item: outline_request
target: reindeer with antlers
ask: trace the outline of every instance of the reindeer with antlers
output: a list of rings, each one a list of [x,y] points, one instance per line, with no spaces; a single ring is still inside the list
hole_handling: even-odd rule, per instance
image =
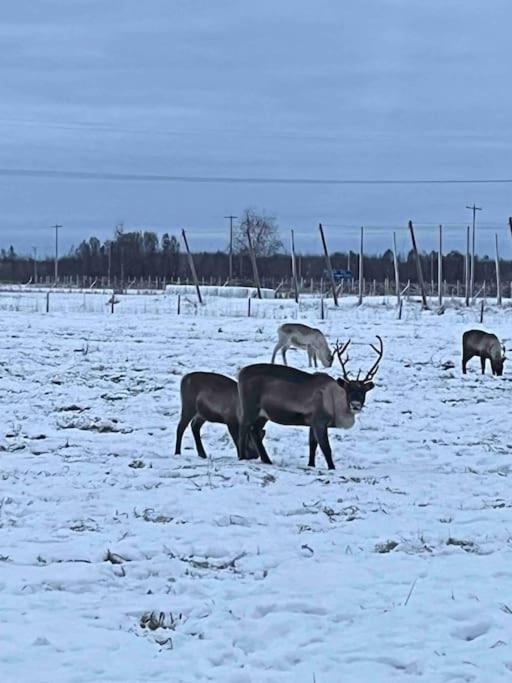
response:
[[[329,469],[335,468],[328,436],[328,428],[333,427],[348,429],[354,425],[356,414],[360,413],[365,403],[366,395],[374,386],[373,380],[383,355],[383,341],[378,337],[379,347],[371,345],[378,357],[364,378],[351,378],[347,369],[348,357],[343,359],[351,340],[342,345],[336,344],[335,351],[343,372],[343,377],[335,379],[324,373],[310,374],[290,367],[270,364],[258,364],[245,367],[240,371],[238,385],[241,409],[239,446],[239,457],[246,460],[249,456],[248,445],[251,437],[256,445],[262,462],[272,464],[258,434],[268,420],[279,424],[309,427],[309,466],[314,467],[317,447],[320,446]]]

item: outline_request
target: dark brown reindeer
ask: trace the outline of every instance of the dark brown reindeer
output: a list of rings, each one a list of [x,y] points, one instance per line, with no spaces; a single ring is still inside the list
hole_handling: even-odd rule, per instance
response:
[[[505,348],[500,342],[496,335],[477,330],[470,330],[463,333],[462,344],[462,372],[466,375],[466,367],[469,360],[475,356],[479,356],[481,361],[481,373],[485,374],[485,368],[486,360],[489,358],[493,375],[501,376],[503,373],[505,357]]]
[[[341,365],[343,377],[335,379],[324,373],[310,374],[290,367],[270,364],[258,364],[245,367],[240,371],[238,385],[241,405],[239,455],[241,459],[247,458],[249,453],[248,446],[250,433],[256,434],[255,440],[262,463],[272,463],[257,433],[268,420],[279,424],[309,427],[309,466],[314,467],[316,451],[319,444],[329,469],[335,468],[328,436],[328,427],[350,428],[354,425],[355,417],[363,408],[367,392],[374,387],[373,380],[383,354],[383,341],[378,336],[379,348],[371,344],[378,357],[365,377],[360,380],[360,372],[355,379],[350,377],[346,367],[348,359],[342,360],[351,340],[342,347],[337,344],[335,350]]]
[[[184,432],[190,423],[198,455],[203,458],[207,458],[200,436],[200,430],[205,422],[225,423],[238,451],[239,423],[239,404],[237,383],[233,379],[216,373],[206,372],[193,372],[185,375],[181,382],[181,416],[177,429],[175,455],[181,454],[181,445]],[[259,453],[251,437],[247,450],[247,459],[259,458]],[[264,431],[259,436],[263,439]]]

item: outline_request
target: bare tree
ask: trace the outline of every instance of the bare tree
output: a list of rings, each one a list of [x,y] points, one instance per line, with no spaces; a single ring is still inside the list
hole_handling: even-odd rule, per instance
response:
[[[234,251],[237,253],[247,253],[249,250],[247,235],[249,229],[256,256],[271,256],[283,250],[283,244],[279,236],[279,230],[274,217],[258,214],[252,209],[246,209],[243,213],[240,222],[234,231],[233,242]]]

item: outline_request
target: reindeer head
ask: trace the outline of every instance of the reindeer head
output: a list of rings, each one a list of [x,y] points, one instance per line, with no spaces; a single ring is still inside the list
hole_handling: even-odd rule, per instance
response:
[[[346,393],[348,406],[353,413],[357,413],[361,411],[364,405],[367,392],[374,388],[373,378],[377,372],[379,364],[383,354],[383,343],[381,337],[377,335],[379,343],[379,348],[372,344],[370,346],[377,354],[377,359],[364,378],[360,379],[360,370],[356,378],[351,378],[347,369],[348,357],[343,361],[343,355],[346,351],[349,345],[351,340],[349,340],[342,346],[337,343],[335,349],[343,371],[343,377],[336,380],[339,385],[344,389]]]
[[[497,353],[491,356],[491,365],[493,373],[499,376],[503,375],[504,366],[504,362],[506,359],[505,353],[506,349],[504,344],[501,344],[500,349],[500,353]]]

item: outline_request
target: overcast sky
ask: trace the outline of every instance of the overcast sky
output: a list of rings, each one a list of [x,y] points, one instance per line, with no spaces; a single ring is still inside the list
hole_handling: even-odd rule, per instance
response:
[[[317,222],[326,224],[330,249],[357,248],[359,225],[368,225],[367,251],[380,251],[390,246],[392,228],[398,230],[399,249],[408,250],[407,219],[418,223],[420,248],[432,248],[435,224],[447,224],[446,248],[464,248],[464,224],[471,218],[465,204],[482,205],[478,250],[492,255],[495,230],[502,236],[503,255],[512,256],[512,240],[505,226],[512,211],[512,185],[352,185],[173,182],[105,179],[108,174],[235,178],[332,179],[439,179],[512,178],[511,1],[470,0],[279,0],[181,0],[4,0],[0,6],[0,246],[14,245],[18,252],[51,251],[51,224],[63,223],[62,239],[66,248],[93,234],[107,239],[116,225],[173,232],[186,227],[193,248],[225,248],[228,232],[225,217],[251,207],[275,216],[286,239],[293,226],[299,251],[319,251]],[[13,176],[11,170],[83,172],[101,176],[91,179]]]

